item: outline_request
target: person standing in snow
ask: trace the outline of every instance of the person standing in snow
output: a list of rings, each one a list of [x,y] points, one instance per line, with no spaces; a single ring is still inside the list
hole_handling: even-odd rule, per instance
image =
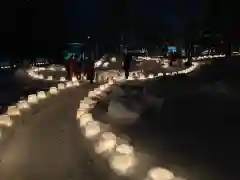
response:
[[[70,57],[67,62],[67,71],[68,75],[66,76],[68,76],[68,80],[71,80],[73,75],[74,67],[74,56],[73,55],[71,56]]]
[[[124,60],[123,68],[125,72],[125,78],[128,79],[129,75],[130,68],[132,57],[131,55],[127,54],[126,53]]]
[[[80,57],[76,57],[75,68],[75,72],[76,76],[78,79],[79,81],[81,79],[82,69],[82,61]]]
[[[95,69],[94,64],[94,55],[92,51],[91,56],[91,57],[88,64],[87,71],[87,79],[90,81],[91,85],[94,81],[95,71],[94,67]]]

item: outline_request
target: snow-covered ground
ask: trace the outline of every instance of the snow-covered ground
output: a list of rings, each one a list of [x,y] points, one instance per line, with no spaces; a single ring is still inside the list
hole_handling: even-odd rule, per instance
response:
[[[51,86],[55,82],[45,82],[38,80],[32,80],[28,75],[23,69],[19,69],[15,71],[10,70],[2,72],[0,72],[1,76],[0,81],[0,106],[1,108],[0,113],[4,112],[5,111],[7,106],[15,103],[20,99],[25,97],[31,93],[36,93],[36,91],[45,89]]]
[[[173,171],[175,175],[189,179],[195,180],[210,179],[225,179],[222,174],[224,171],[215,168],[220,168],[222,159],[226,160],[225,156],[231,153],[217,143],[220,138],[223,143],[222,137],[228,137],[225,132],[228,127],[222,126],[222,117],[212,111],[217,107],[218,111],[223,112],[222,103],[228,107],[237,109],[233,101],[228,102],[228,99],[218,99],[215,97],[207,96],[203,93],[198,93],[201,86],[194,82],[193,77],[182,76],[180,77],[163,77],[161,81],[157,80],[146,81],[144,82],[133,81],[123,85],[115,86],[108,96],[101,102],[97,106],[93,111],[96,120],[103,121],[109,124],[113,127],[113,131],[120,137],[127,139],[136,150],[150,157],[154,164],[153,165],[164,167]],[[86,154],[79,151],[84,149],[82,141],[79,149],[80,142],[75,141],[79,135],[76,127],[84,121],[76,122],[74,109],[78,108],[79,100],[75,97],[82,98],[87,92],[88,88],[80,87],[81,88],[66,92],[65,96],[56,97],[52,102],[46,104],[44,111],[37,111],[34,115],[31,122],[23,126],[21,130],[17,132],[15,136],[3,153],[4,160],[0,169],[7,174],[8,179],[22,173],[27,177],[35,178],[37,173],[39,177],[44,177],[50,179],[57,177],[61,179],[66,177],[71,179],[88,178],[92,175],[91,166],[86,169],[87,165],[92,164],[86,156]],[[24,71],[19,70],[12,76],[13,84],[6,85],[7,91],[20,94],[35,90],[40,87],[44,88],[48,85],[41,81],[31,81]],[[110,162],[113,167],[120,163],[120,169],[129,163],[122,163],[122,160],[116,155]],[[55,171],[44,165],[49,163],[56,167]],[[219,130],[212,133],[213,128],[220,129],[220,131],[224,131],[224,135],[218,134]],[[215,118],[212,125],[208,118],[211,114]],[[48,158],[42,158],[43,146]],[[59,157],[63,157],[65,161],[58,162]],[[210,149],[213,154],[206,153]],[[234,161],[230,158],[229,162],[234,163]],[[169,179],[173,180],[173,178],[164,178],[164,180]],[[16,163],[11,163],[14,158]],[[157,172],[163,175],[163,171]],[[28,88],[25,92],[23,87]],[[224,164],[228,165],[225,160]],[[60,116],[62,112],[64,116]],[[122,151],[127,150],[123,148]]]
[[[3,133],[0,140],[0,157],[1,161],[0,166],[0,180],[16,180],[20,179],[25,180],[56,180],[54,179],[61,180],[77,180],[81,179],[92,180],[108,179],[105,175],[101,174],[92,162],[91,158],[79,131],[78,124],[75,118],[75,110],[78,108],[79,102],[88,92],[94,85],[87,85],[76,88],[69,88],[61,92],[62,95],[50,96],[45,100],[31,106],[31,108],[26,111],[21,111],[21,115],[18,117],[11,117],[13,120],[13,126],[8,128],[0,126]]]
[[[160,108],[162,104],[164,101],[164,99],[158,98],[151,95],[146,92],[144,88],[138,87],[132,89],[132,88],[127,89],[116,86],[117,87],[114,87],[112,91],[103,102],[108,104],[107,113],[108,119],[115,123],[126,124],[132,124],[139,120],[140,117],[142,112],[143,112],[148,108],[152,106],[157,106]]]
[[[97,120],[111,125],[115,133],[128,139],[138,151],[146,153],[154,159],[156,164],[170,169],[178,175],[187,179],[201,180],[204,179],[234,179],[239,176],[237,167],[239,156],[238,139],[239,133],[236,118],[240,116],[238,108],[240,101],[239,97],[236,92],[237,86],[223,80],[200,80],[207,71],[200,71],[193,76],[169,77],[159,80],[154,80],[143,82],[130,82],[124,85],[114,87],[112,92],[103,100],[99,103],[93,111],[93,115]],[[206,78],[211,79],[211,77]]]

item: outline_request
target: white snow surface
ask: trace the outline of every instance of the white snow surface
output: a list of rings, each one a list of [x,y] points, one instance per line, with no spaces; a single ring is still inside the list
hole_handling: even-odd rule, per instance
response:
[[[121,119],[134,120],[138,118],[139,116],[140,115],[136,112],[132,111],[125,106],[123,102],[122,104],[121,102],[116,100],[112,100],[109,104],[108,109],[108,115],[113,118],[117,119]]]
[[[206,84],[201,86],[200,88],[200,92],[207,93],[207,94],[211,93],[209,94],[214,94],[229,95],[231,90],[230,89],[227,85],[222,82],[217,82],[213,84]]]
[[[25,77],[23,78],[27,77],[27,73],[22,69],[18,69],[18,71],[17,69],[14,75],[15,77],[20,78]]]
[[[112,90],[108,97],[110,99],[116,99],[121,97],[126,96],[126,94],[123,89],[118,86],[114,86],[113,88],[112,86]]]
[[[158,109],[158,110],[161,109],[162,105],[163,105],[164,99],[153,96],[144,91],[132,90],[125,90],[122,88],[118,86],[116,86],[107,98],[109,102],[107,113],[111,120],[123,123],[131,124],[137,121],[142,113],[148,108],[150,107],[154,107]]]

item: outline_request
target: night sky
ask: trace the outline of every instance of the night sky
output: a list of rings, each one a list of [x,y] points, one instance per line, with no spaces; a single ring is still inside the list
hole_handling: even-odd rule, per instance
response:
[[[69,0],[66,4],[65,8],[67,24],[68,24],[68,33],[75,36],[82,31],[88,31],[91,33],[97,33],[90,31],[95,31],[111,33],[111,31],[126,31],[141,32],[147,31],[150,33],[156,31],[156,29],[160,32],[167,33],[171,32],[170,34],[182,35],[184,30],[184,24],[188,21],[200,22],[204,20],[204,3],[199,0],[189,1],[191,0],[185,0],[180,2],[176,0],[161,1],[145,0],[139,0],[135,2],[123,0],[122,2],[105,0],[101,1],[97,0]]]
[[[1,32],[0,36],[2,48],[11,48],[15,43],[15,49],[20,46],[18,37],[25,37],[26,44],[31,41],[34,47],[48,52],[52,47],[61,48],[56,46],[68,41],[74,40],[81,41],[89,35],[96,41],[106,43],[111,43],[120,41],[122,32],[130,42],[140,43],[140,41],[147,42],[152,42],[157,39],[157,36],[176,38],[183,38],[186,33],[186,24],[191,24],[190,32],[200,28],[208,28],[208,26],[216,31],[228,31],[232,34],[228,29],[233,24],[239,22],[237,6],[233,4],[224,1],[210,0],[130,0],[61,0],[57,1],[41,0],[30,1],[26,7],[22,0],[10,0],[1,2],[0,10]],[[29,15],[22,15],[24,11],[29,11]],[[231,29],[237,29],[236,27]]]

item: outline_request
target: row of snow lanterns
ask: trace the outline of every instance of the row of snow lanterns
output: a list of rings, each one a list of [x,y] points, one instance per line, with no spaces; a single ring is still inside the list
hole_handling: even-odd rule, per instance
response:
[[[88,93],[88,96],[83,99],[80,104],[76,117],[79,122],[79,124],[81,131],[85,137],[85,138],[89,140],[93,146],[95,153],[101,156],[108,161],[110,167],[118,176],[129,177],[135,177],[142,178],[136,173],[136,169],[144,162],[140,162],[140,161],[133,146],[126,140],[118,137],[112,132],[108,130],[104,124],[99,122],[94,119],[90,110],[94,108],[98,101],[107,96],[107,92],[111,91],[111,86],[115,84],[111,79],[108,83],[101,85]],[[146,174],[143,180],[185,180],[182,178],[176,177],[173,172],[161,167],[152,167],[146,170]]]
[[[36,79],[42,79],[43,81],[44,77],[42,74],[40,74],[36,73],[39,71],[43,71],[47,69],[43,67],[39,67],[41,68],[35,68],[28,70],[28,75]],[[54,80],[53,77],[54,76],[49,76],[44,80],[48,80],[50,81]],[[60,77],[59,81],[64,82],[66,81],[66,78],[62,76],[63,77]],[[64,68],[61,70],[63,71],[66,69]]]
[[[94,108],[97,102],[102,98],[106,96],[106,91],[110,90],[110,86],[115,83],[111,79],[108,83],[101,85],[88,93],[88,96],[83,99],[80,103],[79,108],[77,112],[77,120],[79,120],[79,124],[82,132],[86,139],[90,140],[91,143],[93,143],[94,152],[99,155],[107,159],[110,168],[120,176],[125,176],[130,175],[134,168],[137,164],[137,160],[135,155],[134,148],[125,140],[119,138],[112,132],[103,127],[104,125],[95,120],[90,112],[90,110]]]
[[[44,71],[47,70],[51,71],[55,71],[58,70],[54,67],[47,67],[49,68],[41,67],[33,67],[32,70],[34,72]],[[66,68],[65,67],[61,67],[60,70],[61,71],[66,71]]]
[[[146,77],[143,73],[139,71],[135,71],[131,72],[129,77],[128,80],[141,80],[152,79],[165,76],[174,76],[182,74],[187,74],[193,71],[198,67],[199,67],[199,63],[195,62],[194,63],[193,61],[192,66],[189,67],[189,68],[182,70],[177,71],[175,72],[163,73],[159,73],[156,75],[150,74]],[[119,73],[116,74],[115,77],[111,77],[115,80],[118,81],[123,81],[125,80],[125,76],[124,74],[119,72]],[[104,76],[104,79],[110,79],[110,76],[106,78]]]
[[[52,95],[57,95],[59,92],[60,91],[70,87],[79,86],[79,83],[77,82],[71,82],[71,81],[64,84],[65,83],[60,83],[56,86],[58,87],[50,87],[48,92],[47,93],[44,91],[40,91],[35,94],[32,94],[28,95],[27,100],[20,100],[15,104],[17,105],[12,105],[8,107],[6,113],[2,115],[0,115],[0,127],[10,127],[13,125],[13,121],[12,117],[19,116],[22,114],[20,113],[30,109],[31,107],[31,105],[35,105],[39,103],[39,101],[43,100]],[[0,133],[2,133],[1,131]]]
[[[142,73],[138,72],[140,71],[132,72],[128,80],[132,80],[136,79],[136,78],[140,80],[151,79],[164,76],[164,75],[169,76],[174,76],[180,74],[184,74],[188,73],[192,71],[197,67],[198,67],[198,64],[196,63],[192,63],[194,64],[190,67],[184,70],[179,71],[177,72],[167,73],[163,74],[165,73],[159,73],[155,76],[152,74],[148,75],[148,77],[145,77]],[[34,78],[37,79],[44,79],[44,76],[40,74],[36,74],[33,72],[29,72],[29,75]],[[60,77],[60,81],[63,82],[67,81],[66,80],[66,78],[64,77]],[[49,76],[45,79],[48,80],[53,80],[53,77],[51,76]],[[120,78],[122,78],[123,81],[124,79],[123,73]],[[104,77],[103,79],[109,79],[105,77]],[[73,79],[76,79],[76,77],[73,77]],[[113,78],[116,79],[116,77]]]
[[[44,80],[52,81],[54,80],[53,76],[47,76],[47,78],[46,78],[41,74],[37,74],[35,69],[33,70],[29,69],[31,70],[28,70],[28,75],[35,79],[39,79]],[[66,80],[67,82],[66,77],[62,76],[63,77],[60,77],[59,81],[62,82],[66,82]],[[74,81],[78,81],[76,77],[74,75],[72,78],[73,83]],[[81,79],[86,80],[86,77],[84,76],[82,76]]]
[[[44,65],[48,64],[48,62],[37,62],[36,65]]]
[[[175,76],[181,74],[187,74],[195,70],[199,65],[197,62],[193,62],[192,66],[191,66],[188,68],[183,70],[175,71],[177,72],[162,73],[158,73],[156,76],[152,74],[149,74],[146,78],[142,73],[138,72],[140,71],[132,72],[128,80],[132,80],[136,79],[136,78],[140,80],[151,79],[160,77],[165,76]]]
[[[139,71],[131,72],[131,74],[128,80],[140,79],[139,80],[151,79],[164,76],[173,76],[181,74],[186,74],[191,72],[197,68],[199,64],[197,62],[193,62],[192,66],[189,67],[189,68],[175,72],[163,73],[159,73],[155,76],[152,74],[148,75],[148,77],[146,77],[141,73]],[[40,74],[34,73],[38,70],[37,69],[36,67],[35,69],[31,70],[28,71],[28,74],[32,77],[36,79],[44,79],[44,76]],[[63,82],[67,81],[66,80],[66,78],[64,77],[60,77],[60,81]],[[46,80],[53,80],[53,78],[52,76],[48,76]],[[122,73],[120,79],[123,80],[124,78],[123,74]],[[105,77],[104,77],[104,79],[109,79]],[[44,68],[41,69],[44,70]],[[113,78],[116,79],[116,77]],[[74,76],[73,78],[75,78]]]
[[[225,57],[225,54],[222,54],[218,55],[213,55],[203,56],[193,57],[193,60],[201,60],[215,58],[221,58]]]
[[[146,77],[142,72],[138,71],[136,71],[130,72],[130,77],[129,75],[128,80],[141,80],[152,79],[164,76],[175,76],[181,74],[186,74],[191,72],[195,70],[199,65],[197,62],[193,62],[192,66],[186,69],[177,71],[175,72],[163,73],[159,73],[156,75],[150,74]],[[122,73],[119,71],[114,75],[110,75],[110,72],[109,75],[101,77],[100,79],[103,79],[105,81],[111,79],[118,81],[122,81],[126,80],[125,77],[124,73]]]
[[[110,63],[108,62],[104,62],[104,60],[102,57],[99,61],[98,59],[94,64],[94,67],[97,68],[101,67],[101,66],[105,68],[107,68],[108,67]],[[112,57],[110,60],[111,64],[112,63],[118,62],[117,61],[116,57]]]
[[[2,65],[0,68],[3,69],[10,69],[12,67],[8,65]],[[16,65],[13,66],[16,67]]]
[[[33,67],[32,70],[33,71],[35,72],[48,70],[51,71],[55,71],[58,70],[54,67],[46,67],[48,68],[42,67]],[[61,67],[60,70],[62,71],[66,71],[66,68],[65,67]]]
[[[216,58],[225,57],[225,54],[222,54],[218,55],[207,55],[194,57],[191,59],[196,60],[202,60],[212,58]],[[142,56],[138,56],[138,59],[143,60],[161,60],[164,58],[155,58]],[[183,61],[187,61],[187,59],[183,59]]]

